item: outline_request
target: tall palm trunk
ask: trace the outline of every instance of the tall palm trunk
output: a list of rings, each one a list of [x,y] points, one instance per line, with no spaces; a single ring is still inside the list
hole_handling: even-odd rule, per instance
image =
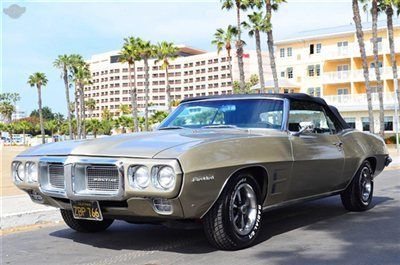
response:
[[[377,0],[373,0],[372,3],[372,19],[373,51],[375,68],[375,72],[377,83],[378,94],[379,102],[379,122],[380,126],[379,133],[383,139],[384,136],[385,127],[384,124],[384,117],[383,94],[383,83],[381,79],[379,63],[378,50],[378,40],[377,31],[378,9],[378,5]]]
[[[240,81],[239,84],[240,90],[243,92],[245,89],[245,77],[244,72],[243,53],[243,43],[241,39],[241,28],[240,9],[240,1],[236,0],[236,4],[237,24],[237,38],[236,45],[238,62],[239,74]]]
[[[41,85],[37,85],[38,96],[38,100],[39,116],[40,128],[42,140],[42,144],[46,143],[45,142],[45,134],[43,118],[42,110],[42,106],[41,89]]]
[[[86,117],[86,109],[84,97],[84,84],[80,82],[79,84],[80,98],[81,119],[81,121],[82,138],[85,139],[86,139],[86,127],[85,123]]]
[[[231,85],[233,88],[233,82],[234,82],[233,78],[232,67],[232,59],[231,52],[232,51],[228,50],[228,55],[229,65],[229,69],[230,73],[229,71],[231,81]]]
[[[260,93],[264,93],[265,84],[264,77],[264,73],[263,66],[261,49],[260,32],[257,30],[255,30],[256,51],[257,55],[258,65],[259,74],[260,86]]]
[[[76,139],[80,139],[81,137],[81,123],[78,105],[79,103],[79,93],[77,84],[75,81],[75,107],[74,105],[76,117],[77,130],[76,135]]]
[[[387,31],[389,43],[390,53],[393,75],[394,86],[395,96],[397,100],[398,107],[395,107],[395,115],[396,137],[396,143],[398,149],[399,138],[398,131],[399,116],[398,113],[398,109],[400,109],[400,96],[399,85],[397,67],[395,52],[394,38],[393,27],[393,9],[391,5],[387,5],[385,12],[386,12],[387,18]]]
[[[364,35],[362,30],[361,19],[359,11],[358,0],[352,0],[353,18],[356,28],[356,34],[358,41],[361,57],[362,59],[363,73],[365,81],[367,98],[368,104],[369,122],[370,126],[370,132],[374,133],[374,120],[372,102],[371,91],[369,77],[368,65],[366,57],[365,47],[364,40]]]
[[[146,57],[144,58],[145,76],[145,111],[144,115],[145,121],[145,130],[148,131],[149,129],[148,112],[148,105],[149,83],[149,70],[148,57]]]
[[[168,63],[165,69],[166,77],[166,92],[168,108],[168,112],[170,113],[172,109],[171,102],[171,97],[169,81],[168,70]]]
[[[136,78],[136,66],[134,62],[133,64],[129,64],[129,76],[128,74],[130,90],[131,98],[131,103],[133,119],[134,127],[134,131],[137,132],[139,131],[138,126],[138,122],[137,103],[137,97]],[[132,74],[132,69],[133,67],[134,77],[134,83],[132,87],[132,79],[131,72]]]
[[[272,16],[272,9],[271,0],[266,0],[266,16],[267,22],[269,26],[269,30],[267,30],[267,42],[271,68],[274,84],[274,93],[279,93],[279,87],[278,78],[275,60],[274,49],[273,45],[274,45],[273,35],[272,28],[271,20]]]
[[[66,97],[67,105],[67,114],[69,133],[69,137],[71,141],[73,139],[72,128],[71,112],[70,101],[69,88],[68,75],[68,71],[66,65],[64,65],[63,70],[63,77],[65,88]]]

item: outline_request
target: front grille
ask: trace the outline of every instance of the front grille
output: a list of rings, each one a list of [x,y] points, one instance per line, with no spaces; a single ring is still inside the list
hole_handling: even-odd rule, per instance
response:
[[[118,191],[119,187],[119,178],[120,180],[118,168],[115,166],[87,166],[86,169],[86,173],[87,189],[97,191]]]
[[[49,182],[51,186],[56,188],[63,189],[65,188],[64,168],[65,167],[61,164],[49,164],[48,166],[48,170]]]

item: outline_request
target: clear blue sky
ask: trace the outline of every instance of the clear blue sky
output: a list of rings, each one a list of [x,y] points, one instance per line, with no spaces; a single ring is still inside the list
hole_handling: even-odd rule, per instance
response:
[[[157,1],[50,1],[30,1],[2,2],[1,10],[15,4],[25,7],[26,11],[18,19],[12,19],[2,11],[2,78],[1,91],[6,92],[19,92],[22,98],[18,105],[29,113],[37,106],[37,99],[36,90],[25,84],[29,74],[38,71],[46,73],[49,80],[48,86],[43,89],[43,104],[50,107],[57,112],[66,113],[66,104],[63,84],[59,71],[52,66],[54,59],[60,54],[79,53],[88,59],[93,54],[119,49],[125,37],[132,35],[156,42],[163,40],[171,41],[178,44],[184,44],[208,50],[214,50],[210,42],[215,29],[235,22],[235,13],[221,10],[219,1],[182,1]],[[326,1],[322,0],[302,1],[288,0],[273,17],[275,40],[280,39],[298,31],[348,24],[352,22],[351,1]],[[253,40],[246,39],[248,49],[254,49]],[[265,38],[262,46],[266,46]]]

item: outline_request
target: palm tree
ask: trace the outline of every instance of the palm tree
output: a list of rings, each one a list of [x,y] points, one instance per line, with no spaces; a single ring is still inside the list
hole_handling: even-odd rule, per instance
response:
[[[70,86],[68,78],[68,68],[69,68],[71,64],[71,60],[70,56],[63,54],[65,55],[59,55],[57,59],[53,62],[54,67],[58,68],[62,70],[62,77],[64,81],[66,98],[67,106],[67,116],[68,122],[69,136],[71,140],[73,139],[72,126],[71,110],[69,102],[70,102],[70,98],[69,89]]]
[[[74,54],[70,55],[70,70],[71,74],[70,79],[74,82],[75,90],[74,94],[75,96],[75,100],[74,104],[75,109],[74,111],[76,116],[77,124],[77,138],[81,139],[82,137],[82,110],[83,104],[84,104],[82,100],[83,96],[83,91],[81,91],[79,82],[79,78],[77,78],[78,73],[82,68],[86,66],[86,64],[81,55],[77,54]],[[83,73],[81,72],[80,74],[82,78]],[[78,110],[79,108],[80,112]]]
[[[265,0],[266,10],[266,17],[267,37],[267,42],[269,54],[270,62],[271,69],[274,83],[274,91],[275,93],[279,93],[279,87],[278,78],[275,59],[274,50],[274,44],[271,18],[272,20],[272,11],[277,11],[279,6],[279,4],[286,2],[286,0]]]
[[[260,93],[264,93],[265,82],[264,79],[264,74],[262,58],[261,49],[260,32],[266,32],[269,30],[269,26],[266,21],[264,17],[262,12],[252,12],[254,13],[248,15],[249,21],[249,23],[245,22],[242,23],[242,24],[244,28],[249,30],[249,33],[248,31],[250,37],[255,37],[257,57],[258,61],[258,65],[260,85]]]
[[[38,94],[38,105],[39,113],[40,129],[42,138],[42,142],[44,145],[45,141],[45,135],[43,119],[42,110],[42,103],[41,92],[42,86],[46,86],[48,82],[48,81],[45,74],[40,72],[36,72],[29,76],[28,80],[28,84],[32,87],[36,86]]]
[[[96,102],[93,98],[89,98],[86,102],[85,100],[85,105],[90,114],[91,117],[93,113],[93,112],[96,108]]]
[[[372,6],[369,11],[369,4],[370,0],[360,0],[360,2],[364,4],[363,8],[366,13],[371,12],[372,20],[372,40],[373,48],[374,66],[375,74],[377,82],[377,88],[379,103],[379,133],[383,139],[384,137],[384,133],[385,129],[384,122],[384,116],[383,95],[383,83],[381,79],[380,67],[379,66],[378,43],[378,31],[377,27],[378,15],[382,10],[378,7],[378,0],[372,0]]]
[[[10,123],[12,119],[12,114],[14,113],[15,109],[14,105],[7,101],[4,101],[0,103],[0,113],[5,119],[8,123]]]
[[[124,44],[120,53],[119,61],[123,63],[128,63],[129,69],[129,75],[128,73],[130,91],[131,99],[131,105],[134,127],[134,131],[139,131],[138,122],[137,97],[137,88],[136,67],[135,62],[141,60],[139,49],[139,43],[142,41],[138,38],[130,37],[124,39]],[[132,85],[132,71],[133,70],[134,81]]]
[[[393,8],[396,8],[398,13],[400,12],[400,0],[385,0],[384,3],[385,12],[387,17],[387,32],[389,43],[390,53],[390,57],[392,68],[394,84],[394,90],[396,95],[398,107],[396,105],[395,110],[396,135],[396,145],[398,149],[399,147],[398,125],[399,121],[398,109],[400,109],[400,96],[398,76],[396,58],[394,38],[393,21]]]
[[[233,86],[232,64],[231,48],[232,49],[231,43],[233,39],[237,36],[237,28],[229,24],[226,30],[224,30],[221,28],[217,29],[216,33],[214,34],[214,38],[211,43],[217,46],[217,49],[218,55],[222,50],[224,47],[227,52],[229,64],[230,76],[231,82],[231,86]]]
[[[172,108],[171,103],[171,97],[169,79],[169,75],[168,70],[170,63],[170,61],[175,60],[178,56],[179,48],[177,47],[172,43],[167,42],[163,41],[163,42],[157,44],[156,49],[156,58],[157,58],[154,63],[156,64],[160,62],[162,63],[161,68],[165,70],[166,78],[166,94],[168,107],[168,111],[171,112]]]
[[[86,139],[85,121],[86,117],[86,111],[84,97],[84,86],[90,83],[91,74],[89,68],[90,67],[86,64],[81,64],[77,69],[76,73],[75,74],[76,82],[78,86],[79,94],[80,112],[82,127],[81,129],[82,133],[82,139]]]
[[[374,120],[372,104],[371,90],[370,86],[369,75],[368,63],[366,57],[365,47],[364,40],[364,36],[362,28],[360,13],[359,9],[358,0],[352,0],[353,18],[356,28],[356,34],[359,46],[361,56],[362,60],[363,72],[365,81],[367,98],[368,104],[369,122],[370,128],[370,132],[374,133]]]
[[[53,136],[54,132],[58,127],[57,121],[55,120],[50,120],[45,122],[44,126],[46,130],[50,131],[50,135]]]
[[[125,104],[121,104],[119,107],[119,109],[122,115],[126,115],[130,113],[131,113],[131,109],[130,109],[129,105]]]
[[[238,59],[238,63],[240,82],[240,89],[245,89],[245,77],[244,73],[243,56],[243,47],[244,43],[241,38],[241,10],[245,11],[248,7],[249,5],[249,1],[247,0],[221,0],[222,5],[222,9],[230,10],[235,7],[236,11],[237,33],[236,38],[237,36],[236,45],[236,55]]]
[[[26,143],[26,131],[30,130],[32,126],[31,127],[31,123],[29,123],[29,122],[25,120],[20,120],[22,121],[17,122],[16,127],[20,130],[22,131],[23,135],[23,144],[25,147]]]
[[[97,119],[90,119],[86,121],[86,127],[88,132],[92,132],[94,136],[94,138],[97,138],[97,134],[99,130],[101,127],[101,122]]]
[[[145,78],[145,110],[144,114],[145,122],[145,130],[148,131],[149,129],[148,112],[149,102],[149,95],[148,97],[149,91],[149,64],[148,62],[149,58],[154,57],[156,54],[156,47],[149,42],[151,41],[147,41],[141,40],[139,43],[139,48],[140,56],[143,60],[144,62]]]

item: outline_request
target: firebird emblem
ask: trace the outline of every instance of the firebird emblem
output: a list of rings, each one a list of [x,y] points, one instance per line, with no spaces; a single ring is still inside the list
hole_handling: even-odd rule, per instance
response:
[[[214,176],[212,175],[208,176],[194,177],[192,179],[192,182],[209,181],[214,180]]]

